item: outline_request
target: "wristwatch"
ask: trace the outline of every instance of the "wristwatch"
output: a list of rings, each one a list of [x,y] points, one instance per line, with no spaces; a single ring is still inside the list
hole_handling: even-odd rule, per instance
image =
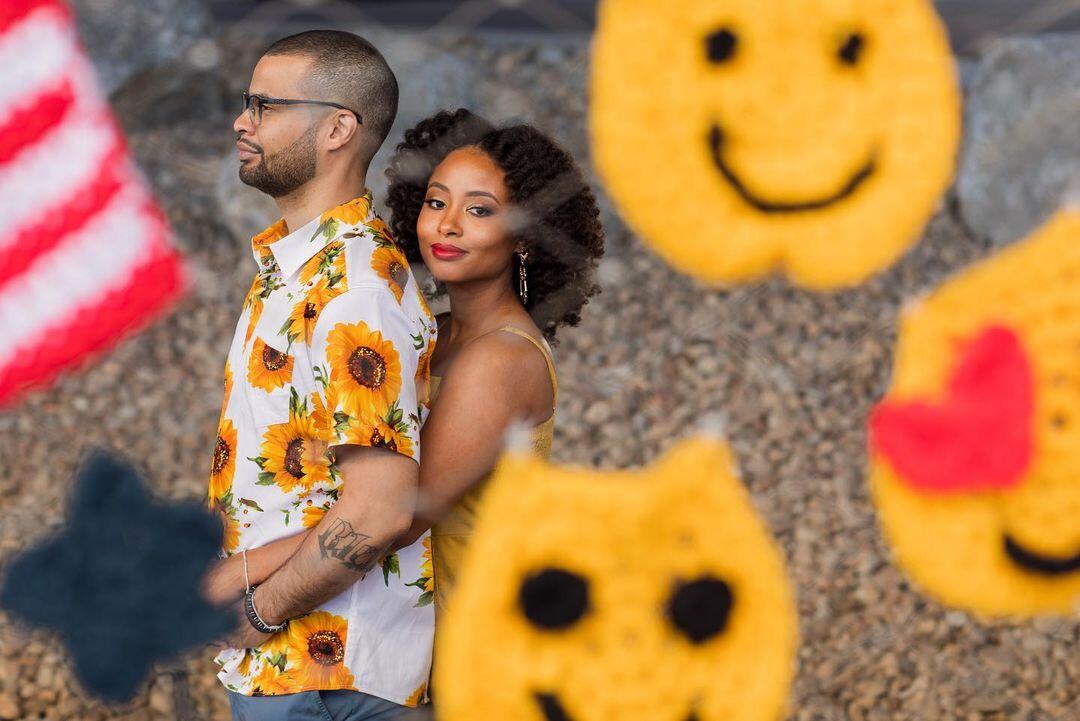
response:
[[[253,596],[257,585],[253,585],[244,593],[244,608],[247,619],[254,628],[264,634],[275,634],[285,629],[288,623],[288,620],[278,625],[269,625],[260,617],[254,603]]]

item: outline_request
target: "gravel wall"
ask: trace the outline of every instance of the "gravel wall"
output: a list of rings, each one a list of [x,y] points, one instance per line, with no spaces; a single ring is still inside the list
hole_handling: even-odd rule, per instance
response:
[[[810,294],[777,279],[728,291],[706,289],[671,271],[626,230],[605,200],[609,250],[601,269],[604,292],[587,307],[580,327],[563,332],[555,352],[561,383],[554,457],[561,462],[609,468],[646,464],[708,417],[723,420],[755,503],[777,534],[798,592],[802,642],[790,716],[801,721],[927,719],[1062,721],[1080,718],[1080,621],[980,622],[917,594],[892,564],[877,528],[865,484],[865,415],[886,388],[899,306],[1010,239],[992,234],[994,205],[971,200],[1000,182],[986,175],[1010,164],[984,169],[967,148],[960,185],[963,203],[950,193],[919,243],[893,268],[858,288],[835,294]],[[236,182],[230,126],[262,42],[257,33],[236,31],[194,42],[190,50],[146,75],[118,85],[113,97],[139,159],[161,196],[197,279],[195,291],[166,319],[87,369],[0,416],[0,562],[59,522],[72,473],[83,452],[96,445],[115,446],[141,464],[161,497],[191,499],[205,494],[224,357],[253,266],[246,240],[270,212],[265,200]],[[498,120],[530,119],[554,134],[587,165],[589,156],[585,133],[587,46],[584,39],[442,38],[411,39],[368,33],[385,50],[404,83],[402,127],[436,108],[465,104]],[[227,702],[207,650],[157,671],[144,694],[126,709],[110,709],[81,696],[53,636],[17,628],[0,614],[0,719],[227,719]],[[978,115],[967,120],[972,143],[1001,138],[993,120],[1022,100],[1001,89],[1029,57],[1045,65],[1045,53],[1000,51],[974,70],[980,87],[995,95],[969,105]],[[1042,160],[1016,157],[1016,165],[1033,174],[1058,172]],[[1033,219],[1053,201],[1029,197]],[[1077,57],[1077,37],[1057,38]],[[1035,187],[1058,193],[1053,176]],[[1064,152],[1037,144],[1031,152]]]

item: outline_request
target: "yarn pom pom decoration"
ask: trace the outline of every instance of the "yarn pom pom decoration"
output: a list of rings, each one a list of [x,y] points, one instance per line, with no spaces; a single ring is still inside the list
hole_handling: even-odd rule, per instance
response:
[[[56,631],[70,655],[76,676],[88,691],[110,702],[127,702],[134,697],[154,664],[211,641],[232,629],[236,619],[228,612],[211,606],[201,592],[204,575],[216,558],[222,535],[221,523],[198,503],[165,504],[152,499],[132,466],[100,451],[89,458],[78,473],[65,527],[58,533],[14,558],[7,566],[0,586],[0,606],[29,624]]]
[[[1080,603],[1080,212],[1062,211],[1029,237],[962,272],[906,311],[901,323],[891,389],[870,417],[872,493],[883,529],[898,562],[925,591],[945,603],[985,616],[1069,615]]]
[[[144,179],[132,162],[123,137],[78,40],[70,10],[62,0],[3,0],[0,4],[0,178],[0,362],[0,407],[12,404],[32,387],[42,386],[148,324],[167,310],[184,289],[185,279],[180,259],[171,245],[169,228]]]
[[[558,467],[524,452],[510,452],[501,459],[487,493],[454,596],[437,635],[435,684],[440,721],[472,721],[479,718],[507,721],[590,721],[609,718],[625,721],[775,721],[784,715],[797,645],[796,611],[782,556],[733,471],[730,453],[722,442],[697,438],[684,441],[648,469],[609,472]]]
[[[890,265],[916,241],[952,177],[961,124],[959,84],[946,33],[929,0],[712,0],[660,3],[645,0],[602,0],[591,68],[590,130],[596,165],[605,185],[629,224],[655,251],[677,269],[712,285],[747,282],[772,272],[785,272],[798,285],[823,290],[857,284]]]

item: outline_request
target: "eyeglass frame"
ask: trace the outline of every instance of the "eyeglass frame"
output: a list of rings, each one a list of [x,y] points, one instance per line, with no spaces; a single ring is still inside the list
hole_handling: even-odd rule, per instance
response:
[[[260,126],[263,118],[262,105],[300,105],[304,104],[325,106],[347,111],[355,115],[359,124],[364,124],[360,113],[340,104],[327,101],[291,99],[269,97],[257,93],[253,94],[243,91],[242,96],[245,111],[255,126]],[[259,101],[258,119],[255,118],[255,107],[252,103],[253,98]]]

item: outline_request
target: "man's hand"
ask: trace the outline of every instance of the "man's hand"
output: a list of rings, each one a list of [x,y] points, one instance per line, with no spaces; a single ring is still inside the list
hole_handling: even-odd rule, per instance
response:
[[[351,446],[340,446],[335,453],[343,479],[342,494],[285,564],[262,583],[256,595],[256,606],[265,623],[272,625],[313,610],[361,580],[411,524],[419,475],[417,462],[406,456],[386,449]]]

